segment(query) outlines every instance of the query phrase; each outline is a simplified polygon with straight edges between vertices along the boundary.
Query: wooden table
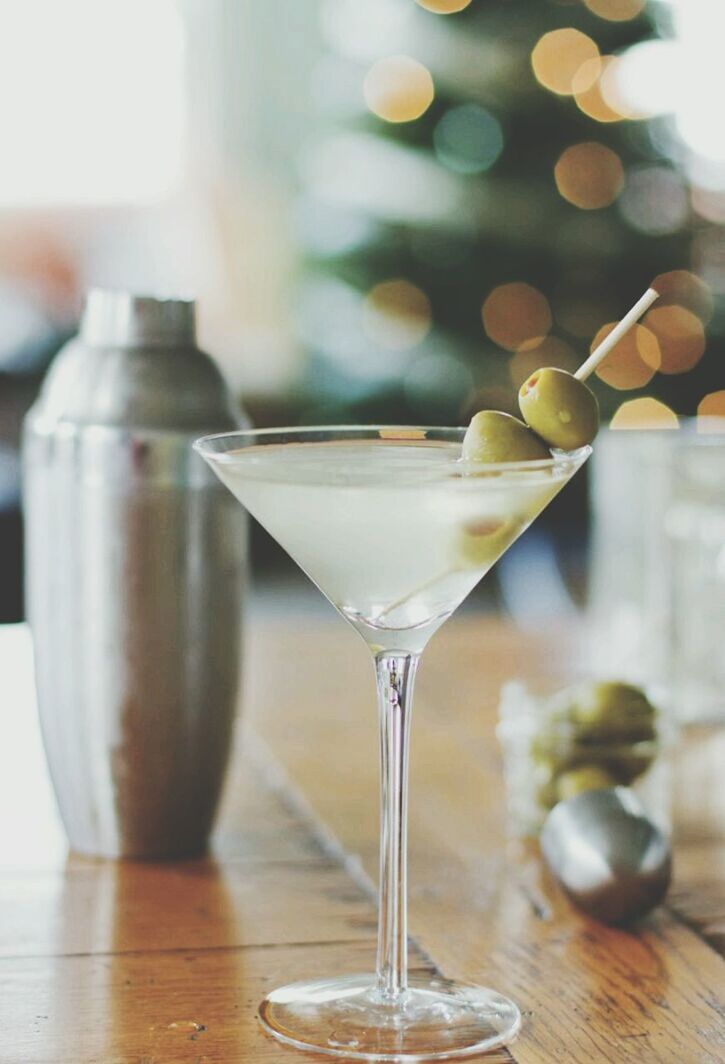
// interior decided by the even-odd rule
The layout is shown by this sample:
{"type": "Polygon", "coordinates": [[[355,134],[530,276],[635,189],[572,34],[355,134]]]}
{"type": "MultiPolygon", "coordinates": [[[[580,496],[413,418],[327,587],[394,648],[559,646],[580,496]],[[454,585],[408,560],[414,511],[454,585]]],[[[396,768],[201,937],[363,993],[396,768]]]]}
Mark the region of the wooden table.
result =
{"type": "MultiPolygon", "coordinates": [[[[27,633],[21,628],[0,629],[0,842],[0,1064],[226,1064],[330,1059],[296,1054],[266,1037],[256,1025],[255,1005],[270,986],[299,977],[373,969],[375,915],[373,887],[377,866],[377,753],[372,671],[364,648],[342,622],[315,624],[292,616],[283,623],[250,625],[244,719],[210,859],[172,864],[117,863],[67,856],[46,776],[34,712],[27,633]]],[[[518,1000],[524,1012],[523,1032],[511,1048],[484,1059],[529,1064],[707,1064],[725,1061],[723,1010],[725,928],[723,827],[722,736],[709,739],[711,779],[708,784],[701,750],[678,753],[682,824],[678,834],[676,882],[668,903],[634,932],[606,929],[576,915],[554,889],[530,849],[506,843],[499,756],[493,733],[498,685],[512,675],[552,681],[570,675],[577,648],[561,633],[522,635],[494,620],[451,621],[432,642],[419,677],[413,742],[411,812],[411,924],[414,964],[494,986],[518,1000]]]]}

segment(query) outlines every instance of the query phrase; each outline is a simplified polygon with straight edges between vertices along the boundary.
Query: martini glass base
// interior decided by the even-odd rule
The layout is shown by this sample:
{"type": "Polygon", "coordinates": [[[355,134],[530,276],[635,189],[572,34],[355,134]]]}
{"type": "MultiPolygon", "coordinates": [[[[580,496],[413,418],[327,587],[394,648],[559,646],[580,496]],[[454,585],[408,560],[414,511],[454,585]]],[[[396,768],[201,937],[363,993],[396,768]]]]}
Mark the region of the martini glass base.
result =
{"type": "Polygon", "coordinates": [[[259,1016],[263,1027],[281,1041],[300,1049],[356,1060],[399,1061],[426,1061],[459,1058],[493,1049],[511,1041],[519,1030],[521,1019],[517,1005],[491,989],[433,977],[411,976],[408,990],[393,1002],[384,1000],[369,976],[351,976],[343,978],[293,983],[273,991],[260,1005],[259,1016]]]}

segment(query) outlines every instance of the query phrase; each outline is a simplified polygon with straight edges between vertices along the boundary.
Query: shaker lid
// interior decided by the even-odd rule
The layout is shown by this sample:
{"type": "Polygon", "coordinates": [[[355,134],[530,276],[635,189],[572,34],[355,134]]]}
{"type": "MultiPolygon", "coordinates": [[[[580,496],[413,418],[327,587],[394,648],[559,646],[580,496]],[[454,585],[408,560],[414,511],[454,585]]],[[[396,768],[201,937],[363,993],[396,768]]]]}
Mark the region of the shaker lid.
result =
{"type": "Polygon", "coordinates": [[[160,298],[118,290],[94,288],[88,292],[81,324],[81,334],[84,341],[90,345],[123,347],[140,346],[195,345],[195,301],[173,298],[160,298]]]}

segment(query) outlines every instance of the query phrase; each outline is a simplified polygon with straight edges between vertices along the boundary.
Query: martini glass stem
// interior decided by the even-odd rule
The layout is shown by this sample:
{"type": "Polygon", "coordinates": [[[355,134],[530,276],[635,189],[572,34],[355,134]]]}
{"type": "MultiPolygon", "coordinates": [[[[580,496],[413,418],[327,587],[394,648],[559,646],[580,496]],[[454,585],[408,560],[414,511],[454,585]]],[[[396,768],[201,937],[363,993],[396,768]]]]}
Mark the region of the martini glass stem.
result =
{"type": "Polygon", "coordinates": [[[419,658],[416,654],[380,652],[375,656],[380,724],[381,791],[380,885],[377,966],[377,985],[380,995],[391,1002],[398,998],[407,990],[407,803],[409,738],[413,688],[419,658]]]}

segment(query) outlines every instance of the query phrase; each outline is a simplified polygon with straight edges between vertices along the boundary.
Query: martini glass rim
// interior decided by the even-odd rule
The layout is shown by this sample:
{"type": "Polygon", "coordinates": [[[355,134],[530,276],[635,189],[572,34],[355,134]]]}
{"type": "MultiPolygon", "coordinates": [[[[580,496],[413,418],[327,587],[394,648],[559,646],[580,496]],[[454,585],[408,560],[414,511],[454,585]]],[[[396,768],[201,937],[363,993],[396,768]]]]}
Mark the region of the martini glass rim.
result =
{"type": "MultiPolygon", "coordinates": [[[[278,445],[283,446],[304,442],[317,443],[335,442],[335,437],[358,438],[362,441],[377,438],[386,443],[395,443],[406,446],[414,446],[423,442],[462,442],[466,431],[466,427],[456,426],[401,425],[390,423],[381,424],[288,426],[233,430],[207,434],[195,440],[192,447],[205,459],[211,462],[227,460],[232,448],[216,447],[223,442],[246,441],[246,446],[252,446],[255,439],[265,442],[276,436],[293,438],[278,441],[278,445]],[[422,437],[410,435],[413,433],[425,433],[422,437]],[[330,439],[318,438],[326,436],[334,438],[330,439]]],[[[551,458],[491,463],[460,460],[462,469],[469,472],[478,469],[487,473],[554,470],[573,464],[578,467],[592,454],[592,447],[587,445],[572,451],[553,451],[551,458]]]]}

